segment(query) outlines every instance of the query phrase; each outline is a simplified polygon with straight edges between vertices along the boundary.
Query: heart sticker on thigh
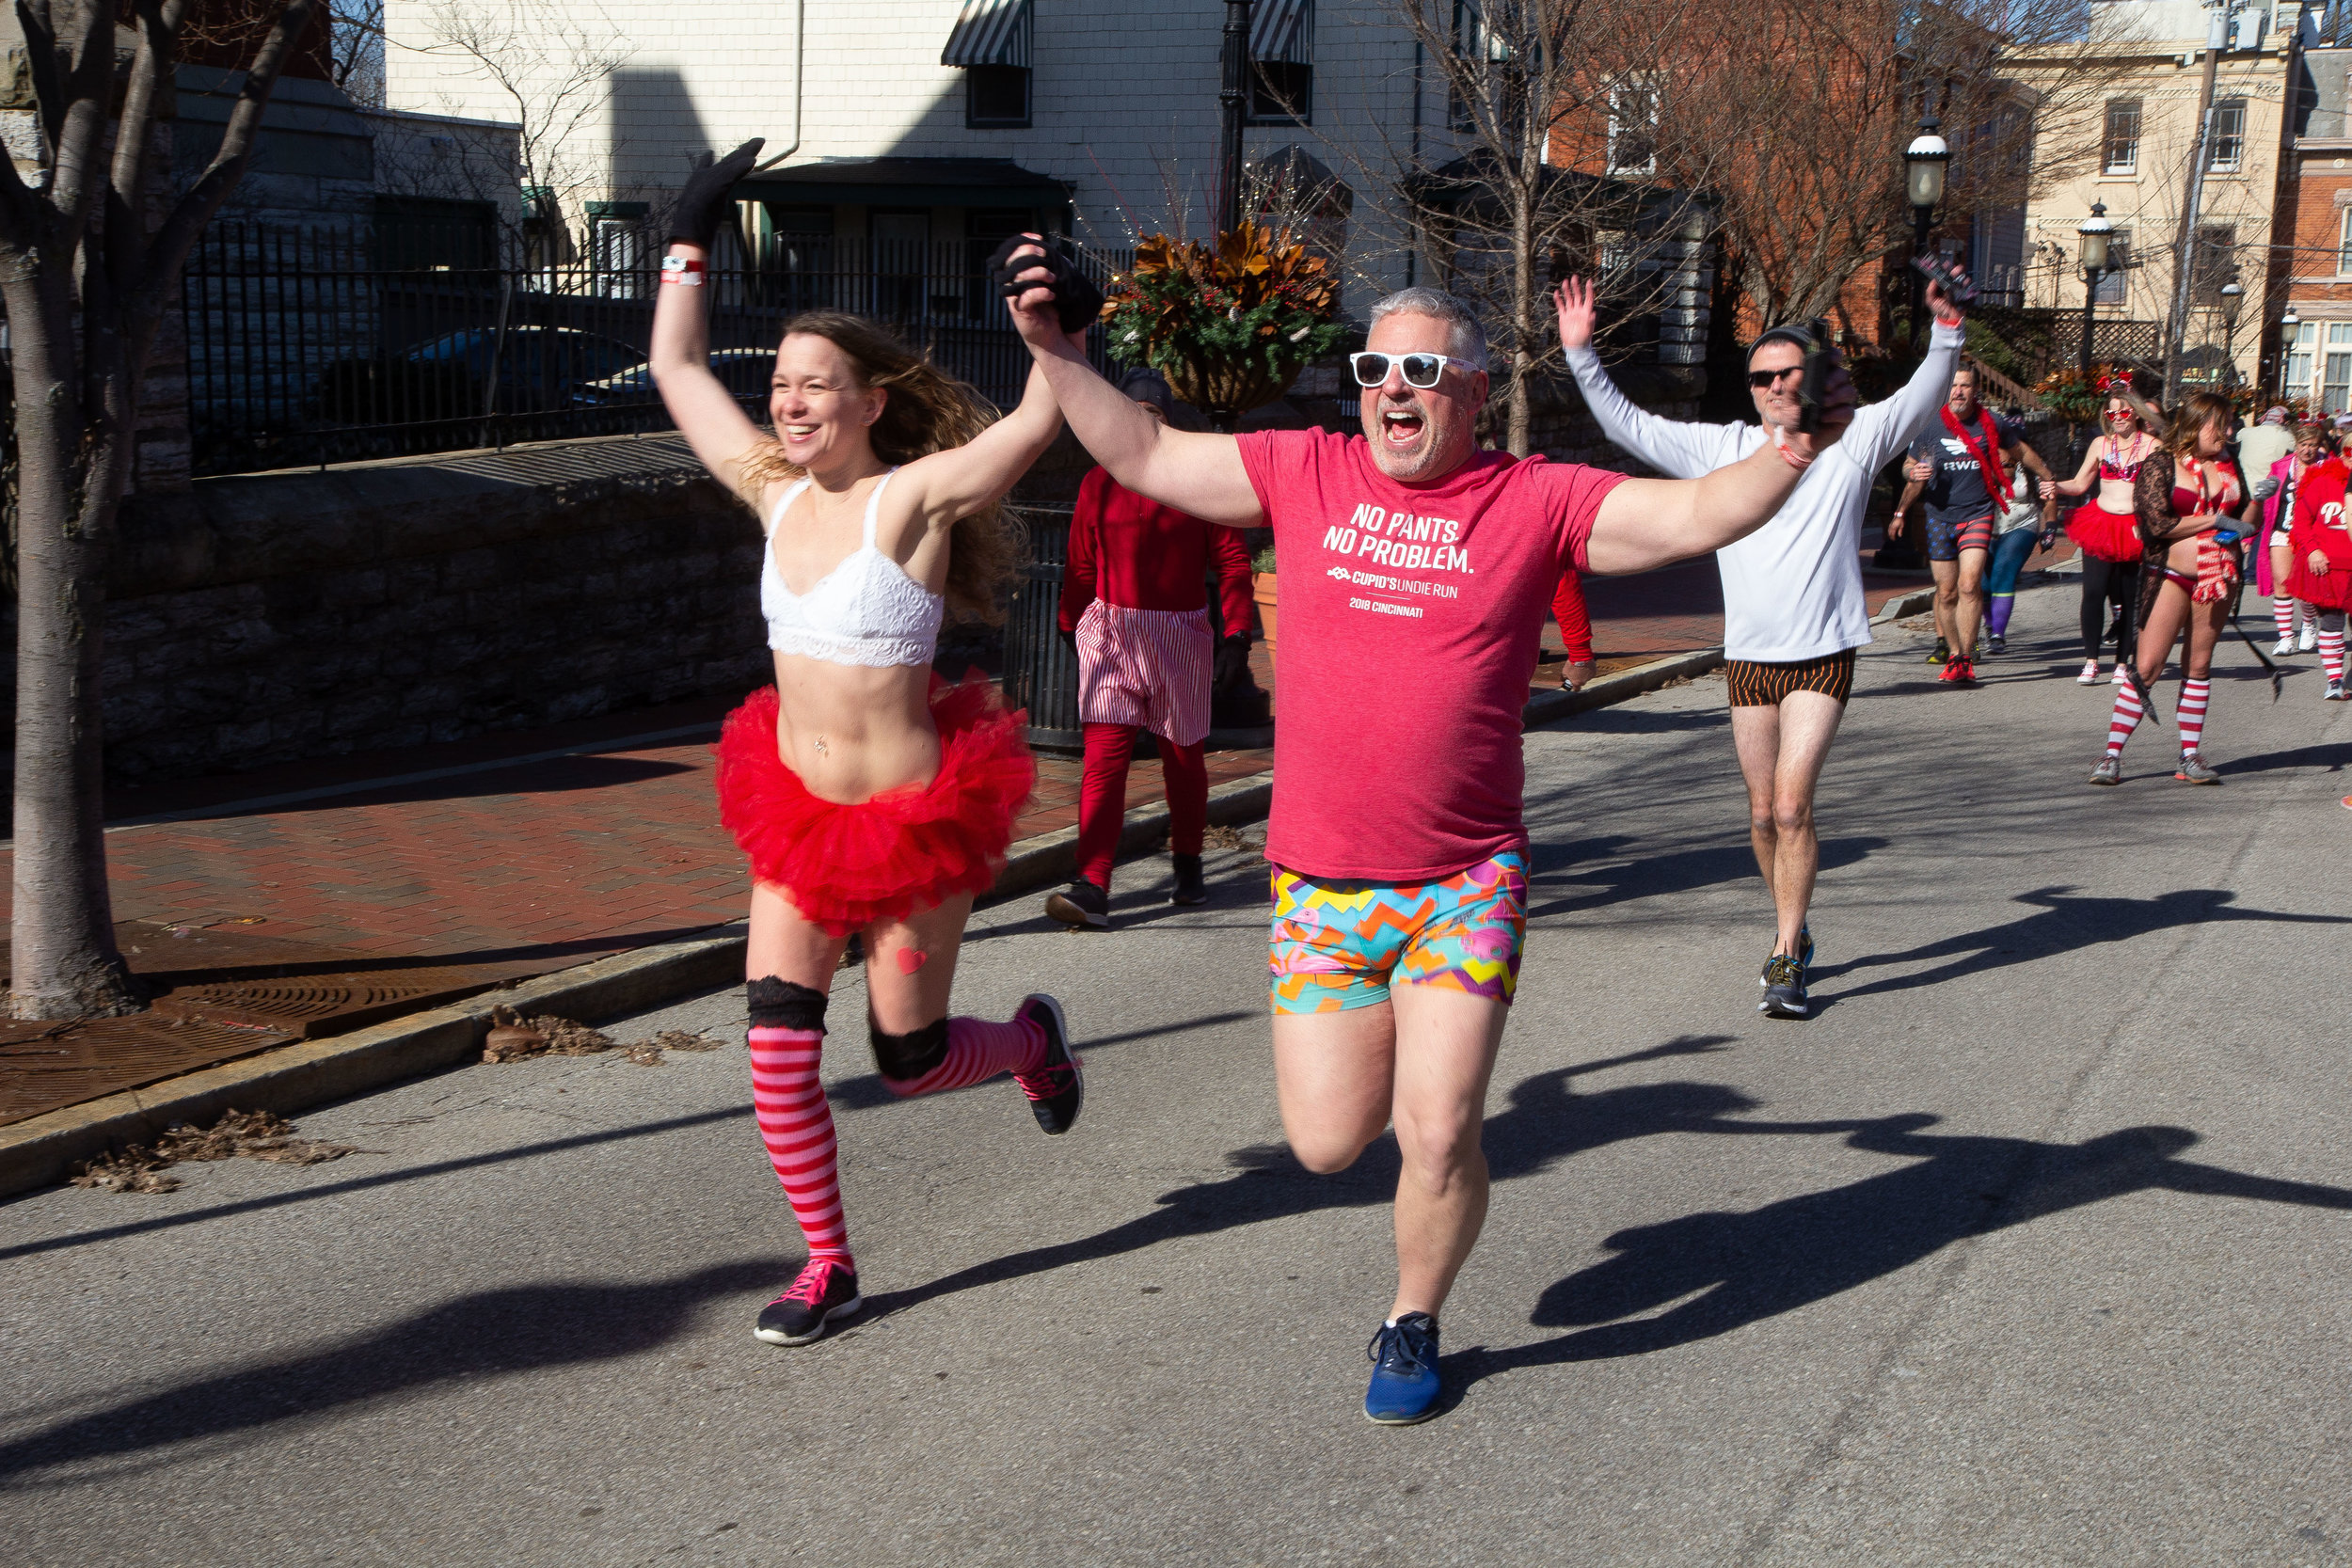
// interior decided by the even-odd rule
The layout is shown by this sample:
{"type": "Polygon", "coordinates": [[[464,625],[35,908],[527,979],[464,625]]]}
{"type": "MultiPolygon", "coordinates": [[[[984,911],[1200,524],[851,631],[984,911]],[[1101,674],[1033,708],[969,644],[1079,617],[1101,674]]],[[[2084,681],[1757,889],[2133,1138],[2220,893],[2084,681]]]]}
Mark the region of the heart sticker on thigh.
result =
{"type": "Polygon", "coordinates": [[[895,957],[902,974],[912,975],[925,964],[929,956],[920,949],[909,947],[896,950],[895,957]]]}

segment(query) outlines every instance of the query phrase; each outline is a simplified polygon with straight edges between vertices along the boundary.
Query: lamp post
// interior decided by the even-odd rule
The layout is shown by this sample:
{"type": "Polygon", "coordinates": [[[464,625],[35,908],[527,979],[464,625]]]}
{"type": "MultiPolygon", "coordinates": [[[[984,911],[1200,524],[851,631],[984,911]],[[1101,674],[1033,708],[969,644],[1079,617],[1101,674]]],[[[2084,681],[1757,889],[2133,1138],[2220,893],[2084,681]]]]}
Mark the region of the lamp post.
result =
{"type": "MultiPolygon", "coordinates": [[[[1939,132],[1940,120],[1931,113],[1919,120],[1916,135],[1904,152],[1907,196],[1915,216],[1915,256],[1927,254],[1934,209],[1943,198],[1950,150],[1939,132]]],[[[1913,336],[1917,338],[1924,310],[1925,277],[1914,270],[1911,292],[1913,336]]]]}
{"type": "Polygon", "coordinates": [[[1252,0],[1226,0],[1226,17],[1223,31],[1218,206],[1214,225],[1217,233],[1232,230],[1241,221],[1245,124],[1247,112],[1249,32],[1252,0]]]}
{"type": "Polygon", "coordinates": [[[2079,227],[2081,265],[2087,281],[2079,367],[2084,382],[2088,383],[2092,366],[2092,342],[2096,292],[2103,274],[2108,271],[2109,250],[2114,226],[2106,216],[2103,203],[2094,202],[2090,215],[2079,227]]]}
{"type": "Polygon", "coordinates": [[[2287,395],[2288,364],[2296,330],[2300,324],[2299,314],[2291,303],[2283,312],[2280,324],[2281,329],[2279,351],[2278,390],[2282,401],[2287,395]]]}
{"type": "Polygon", "coordinates": [[[2233,385],[2236,379],[2233,341],[2235,325],[2241,312],[2245,292],[2241,284],[2234,277],[2223,285],[2220,291],[2220,308],[2224,327],[2224,369],[2229,380],[2224,385],[2233,385]]]}

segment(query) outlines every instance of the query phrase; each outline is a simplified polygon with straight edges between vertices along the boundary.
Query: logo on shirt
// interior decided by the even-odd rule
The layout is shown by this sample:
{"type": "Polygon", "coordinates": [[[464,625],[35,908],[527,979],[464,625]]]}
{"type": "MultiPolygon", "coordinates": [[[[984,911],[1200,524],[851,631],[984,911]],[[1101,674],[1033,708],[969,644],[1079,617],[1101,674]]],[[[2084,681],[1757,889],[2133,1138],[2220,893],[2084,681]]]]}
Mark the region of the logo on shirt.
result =
{"type": "Polygon", "coordinates": [[[1391,513],[1372,503],[1359,503],[1347,524],[1328,527],[1322,542],[1327,550],[1396,570],[1473,572],[1467,548],[1458,543],[1463,531],[1460,521],[1400,512],[1391,513]]]}

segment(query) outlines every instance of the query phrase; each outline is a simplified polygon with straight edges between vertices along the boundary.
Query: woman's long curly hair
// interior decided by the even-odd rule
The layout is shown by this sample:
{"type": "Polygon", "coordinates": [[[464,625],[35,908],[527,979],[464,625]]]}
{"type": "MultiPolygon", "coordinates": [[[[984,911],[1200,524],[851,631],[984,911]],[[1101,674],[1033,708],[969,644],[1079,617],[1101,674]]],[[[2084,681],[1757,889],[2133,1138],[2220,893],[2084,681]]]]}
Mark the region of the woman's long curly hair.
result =
{"type": "MultiPolygon", "coordinates": [[[[827,339],[849,359],[861,388],[886,390],[884,408],[868,432],[876,456],[895,466],[969,443],[996,419],[976,390],[937,368],[878,325],[846,312],[819,310],[801,313],[786,323],[781,338],[803,333],[827,339]]],[[[1014,564],[1016,531],[999,499],[953,524],[946,592],[948,610],[955,618],[994,624],[1002,620],[1001,590],[1014,564]]],[[[780,441],[767,435],[739,463],[740,497],[756,511],[770,483],[798,480],[804,470],[786,458],[780,441]]]]}
{"type": "Polygon", "coordinates": [[[2226,435],[2236,415],[2228,399],[2209,391],[2200,391],[2187,396],[2171,415],[2164,439],[2165,448],[2177,457],[2196,456],[2199,434],[2206,424],[2218,420],[2226,435]]]}

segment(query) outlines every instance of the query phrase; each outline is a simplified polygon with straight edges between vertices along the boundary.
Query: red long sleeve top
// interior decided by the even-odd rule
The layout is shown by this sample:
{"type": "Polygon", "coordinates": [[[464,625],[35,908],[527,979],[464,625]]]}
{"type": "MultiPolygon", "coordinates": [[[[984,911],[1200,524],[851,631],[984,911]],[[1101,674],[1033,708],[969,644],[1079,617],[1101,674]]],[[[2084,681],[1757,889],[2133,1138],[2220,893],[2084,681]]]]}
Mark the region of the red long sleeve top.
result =
{"type": "Polygon", "coordinates": [[[1088,606],[1097,598],[1124,608],[1178,612],[1205,609],[1207,569],[1215,562],[1225,636],[1246,634],[1251,624],[1250,557],[1238,531],[1207,523],[1126,490],[1098,467],[1083,480],[1074,509],[1058,617],[1061,630],[1072,633],[1088,606]]]}

